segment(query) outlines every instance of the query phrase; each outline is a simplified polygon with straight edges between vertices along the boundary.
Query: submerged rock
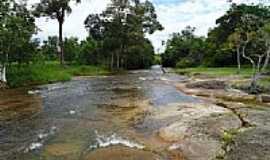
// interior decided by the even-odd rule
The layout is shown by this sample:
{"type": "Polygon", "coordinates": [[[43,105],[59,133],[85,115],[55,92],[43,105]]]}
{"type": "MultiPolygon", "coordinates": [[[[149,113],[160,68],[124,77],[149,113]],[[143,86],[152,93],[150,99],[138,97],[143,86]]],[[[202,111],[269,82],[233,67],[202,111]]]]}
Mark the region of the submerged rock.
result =
{"type": "Polygon", "coordinates": [[[70,157],[75,154],[79,154],[81,149],[80,145],[74,144],[63,143],[59,143],[57,144],[53,144],[46,146],[46,147],[43,154],[45,154],[43,155],[49,159],[53,157],[70,157]]]}
{"type": "Polygon", "coordinates": [[[114,147],[103,148],[95,150],[87,154],[86,155],[83,159],[84,160],[156,160],[161,158],[159,156],[154,154],[154,153],[142,150],[139,150],[121,146],[112,146],[114,147]]]}

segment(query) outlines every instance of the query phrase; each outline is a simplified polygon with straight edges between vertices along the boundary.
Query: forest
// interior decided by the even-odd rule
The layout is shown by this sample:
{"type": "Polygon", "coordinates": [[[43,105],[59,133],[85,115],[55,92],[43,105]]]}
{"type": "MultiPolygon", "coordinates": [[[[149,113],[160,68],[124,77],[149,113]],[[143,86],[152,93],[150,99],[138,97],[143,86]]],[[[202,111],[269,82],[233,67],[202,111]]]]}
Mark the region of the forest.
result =
{"type": "MultiPolygon", "coordinates": [[[[207,37],[195,35],[196,28],[188,25],[186,28],[179,32],[172,33],[170,38],[165,45],[165,52],[161,54],[161,59],[160,61],[151,42],[146,36],[164,29],[162,25],[158,20],[154,5],[149,1],[142,2],[137,0],[129,1],[123,1],[113,0],[101,14],[90,14],[85,18],[84,25],[88,33],[88,37],[84,40],[80,41],[78,37],[63,37],[63,28],[65,20],[73,12],[70,6],[71,0],[58,1],[42,0],[39,3],[29,6],[26,1],[19,2],[12,0],[5,0],[1,2],[0,50],[1,60],[1,81],[6,81],[12,86],[31,83],[47,82],[61,80],[66,80],[73,75],[85,75],[90,74],[94,70],[100,70],[101,74],[105,72],[129,69],[137,69],[148,68],[156,63],[162,63],[163,67],[183,68],[194,67],[238,67],[237,73],[241,73],[241,68],[249,67],[253,69],[254,75],[254,84],[260,72],[265,72],[269,66],[270,52],[270,12],[269,7],[262,4],[238,4],[232,3],[230,9],[222,16],[216,20],[216,26],[209,29],[207,37]],[[59,32],[58,36],[50,36],[44,41],[32,37],[40,31],[36,24],[36,18],[45,17],[57,20],[58,24],[59,32]],[[48,68],[52,70],[44,72],[40,71],[48,68]],[[58,69],[63,74],[57,74],[58,69]],[[52,81],[50,77],[56,77],[52,81]],[[42,75],[37,77],[35,74],[42,75]]],[[[79,5],[81,1],[77,0],[75,1],[79,5]]]]}
{"type": "MultiPolygon", "coordinates": [[[[101,14],[90,14],[84,20],[85,28],[89,33],[87,39],[80,41],[77,37],[63,38],[63,27],[65,20],[72,11],[70,6],[71,0],[54,1],[48,0],[41,0],[40,3],[29,6],[26,1],[5,0],[1,2],[0,21],[1,21],[0,32],[0,37],[1,73],[1,81],[6,81],[12,86],[20,86],[28,83],[50,82],[52,77],[56,77],[51,81],[58,80],[64,80],[68,79],[66,71],[72,74],[79,75],[91,74],[93,70],[90,66],[96,66],[103,72],[108,69],[111,70],[149,68],[154,62],[155,53],[152,43],[146,38],[146,34],[153,34],[155,31],[163,29],[162,25],[158,22],[154,7],[152,3],[148,1],[143,2],[137,1],[113,1],[101,14]],[[59,32],[58,36],[51,36],[46,40],[41,42],[41,40],[33,37],[39,30],[35,22],[38,17],[45,17],[57,20],[59,26],[59,32]],[[51,72],[51,70],[57,70],[62,71],[60,75],[55,71],[51,72]],[[58,64],[70,69],[71,71],[60,66],[58,64]],[[77,71],[74,72],[74,65],[77,71]],[[39,74],[38,78],[35,74],[39,74]]],[[[80,1],[75,2],[80,4],[80,1]]]]}
{"type": "Polygon", "coordinates": [[[216,20],[216,27],[210,28],[207,37],[200,37],[195,35],[194,33],[196,29],[195,27],[188,26],[179,33],[173,33],[171,39],[167,40],[165,53],[161,55],[162,57],[162,64],[166,67],[186,68],[199,67],[236,67],[238,71],[234,74],[240,74],[242,68],[252,68],[252,73],[251,92],[256,92],[257,85],[257,81],[263,72],[264,73],[269,72],[270,48],[270,12],[269,7],[262,4],[238,4],[233,3],[228,11],[222,16],[216,20]]]}

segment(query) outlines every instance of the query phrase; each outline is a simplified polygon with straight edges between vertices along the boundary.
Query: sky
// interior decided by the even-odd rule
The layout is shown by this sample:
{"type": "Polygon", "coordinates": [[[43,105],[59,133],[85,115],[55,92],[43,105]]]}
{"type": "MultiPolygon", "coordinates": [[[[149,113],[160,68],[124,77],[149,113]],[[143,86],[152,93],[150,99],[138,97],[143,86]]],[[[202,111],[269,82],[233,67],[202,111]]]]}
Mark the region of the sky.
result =
{"type": "MultiPolygon", "coordinates": [[[[158,19],[165,29],[161,31],[156,32],[152,35],[147,36],[152,42],[157,52],[161,52],[164,50],[164,46],[162,46],[162,41],[166,41],[170,36],[173,32],[179,32],[187,26],[189,25],[196,28],[195,34],[201,36],[206,36],[209,29],[210,28],[215,26],[215,20],[221,16],[229,9],[230,5],[226,0],[150,0],[155,6],[158,19]]],[[[110,2],[110,0],[82,0],[82,3],[78,4],[72,4],[73,11],[66,19],[64,26],[63,36],[70,37],[74,36],[80,38],[78,39],[83,40],[87,35],[83,22],[88,15],[92,13],[101,13],[106,7],[110,2]]],[[[41,18],[37,20],[37,24],[40,30],[38,34],[34,37],[44,40],[49,36],[58,35],[58,24],[56,20],[51,20],[47,18],[41,18]]],[[[233,2],[238,3],[251,3],[259,0],[233,0],[233,2]]],[[[39,2],[39,0],[29,0],[30,4],[39,2]]]]}

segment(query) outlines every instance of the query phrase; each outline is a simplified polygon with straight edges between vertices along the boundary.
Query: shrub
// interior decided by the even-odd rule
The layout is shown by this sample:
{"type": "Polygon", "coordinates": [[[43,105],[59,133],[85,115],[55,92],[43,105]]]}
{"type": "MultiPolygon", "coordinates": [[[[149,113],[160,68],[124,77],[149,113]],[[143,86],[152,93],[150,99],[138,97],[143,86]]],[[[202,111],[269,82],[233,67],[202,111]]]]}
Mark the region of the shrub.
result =
{"type": "Polygon", "coordinates": [[[177,68],[187,68],[196,66],[195,62],[194,61],[194,60],[187,58],[183,58],[183,59],[179,61],[176,65],[177,68]]]}

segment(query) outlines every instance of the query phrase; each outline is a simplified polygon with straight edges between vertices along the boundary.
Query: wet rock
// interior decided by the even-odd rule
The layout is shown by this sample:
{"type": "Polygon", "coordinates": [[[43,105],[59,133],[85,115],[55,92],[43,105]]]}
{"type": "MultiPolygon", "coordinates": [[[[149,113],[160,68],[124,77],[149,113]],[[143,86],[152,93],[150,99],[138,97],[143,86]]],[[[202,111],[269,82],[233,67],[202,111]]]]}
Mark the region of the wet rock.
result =
{"type": "Polygon", "coordinates": [[[154,154],[154,153],[141,150],[138,150],[126,147],[120,146],[112,146],[114,147],[103,148],[95,150],[87,154],[83,160],[124,160],[153,160],[160,159],[160,157],[159,156],[154,154]]]}
{"type": "Polygon", "coordinates": [[[234,143],[230,146],[230,150],[226,155],[224,159],[227,160],[269,160],[270,158],[270,132],[269,128],[263,128],[265,127],[261,128],[254,128],[246,131],[237,135],[238,136],[234,139],[234,143]]]}
{"type": "Polygon", "coordinates": [[[223,89],[227,86],[226,85],[224,81],[213,80],[209,80],[211,81],[200,81],[192,83],[187,84],[187,87],[190,88],[197,88],[212,89],[223,89]]]}
{"type": "Polygon", "coordinates": [[[64,143],[57,143],[59,144],[54,144],[46,146],[44,153],[43,153],[45,157],[51,158],[52,157],[68,157],[75,154],[78,154],[80,151],[81,150],[80,145],[64,143]]]}

